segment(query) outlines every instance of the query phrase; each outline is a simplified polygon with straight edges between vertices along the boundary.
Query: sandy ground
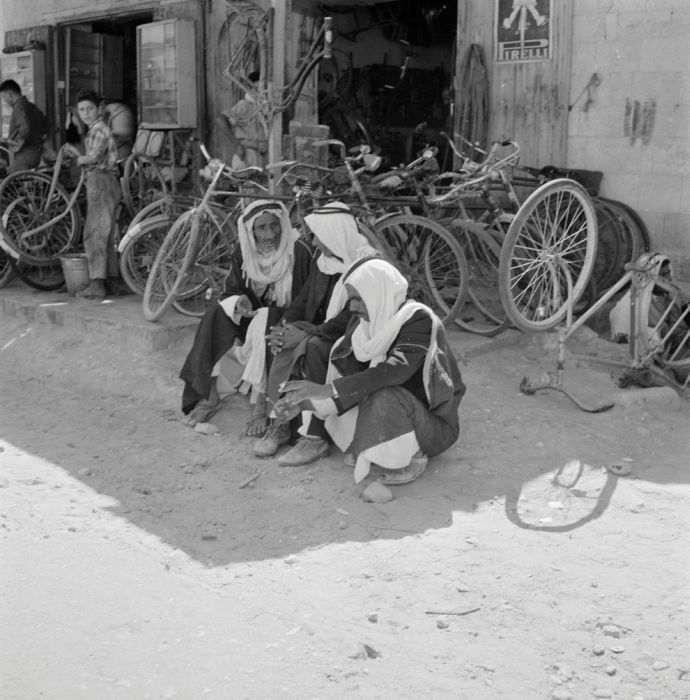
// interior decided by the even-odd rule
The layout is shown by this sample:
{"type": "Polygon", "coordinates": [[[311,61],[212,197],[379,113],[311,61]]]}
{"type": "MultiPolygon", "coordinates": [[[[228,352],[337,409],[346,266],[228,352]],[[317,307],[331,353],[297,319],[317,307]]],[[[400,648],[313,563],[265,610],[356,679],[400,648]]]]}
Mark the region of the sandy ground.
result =
{"type": "MultiPolygon", "coordinates": [[[[526,397],[517,390],[523,375],[537,376],[554,366],[552,338],[510,332],[481,346],[451,332],[468,390],[461,407],[461,439],[414,484],[393,489],[395,498],[387,504],[366,504],[337,453],[304,468],[288,469],[251,457],[251,440],[242,435],[248,409],[244,397],[232,396],[214,420],[221,434],[204,436],[179,424],[180,382],[175,378],[189,343],[151,354],[124,346],[105,333],[78,339],[62,328],[0,315],[0,578],[0,697],[9,699],[178,698],[483,698],[664,700],[690,698],[689,572],[690,406],[663,392],[626,393],[616,387],[605,365],[568,361],[566,383],[580,397],[595,404],[614,396],[619,405],[607,413],[586,414],[555,392],[526,397]],[[616,463],[631,468],[629,476],[617,477],[605,468],[616,463]]],[[[584,332],[571,349],[611,357],[622,350],[584,332]]]]}

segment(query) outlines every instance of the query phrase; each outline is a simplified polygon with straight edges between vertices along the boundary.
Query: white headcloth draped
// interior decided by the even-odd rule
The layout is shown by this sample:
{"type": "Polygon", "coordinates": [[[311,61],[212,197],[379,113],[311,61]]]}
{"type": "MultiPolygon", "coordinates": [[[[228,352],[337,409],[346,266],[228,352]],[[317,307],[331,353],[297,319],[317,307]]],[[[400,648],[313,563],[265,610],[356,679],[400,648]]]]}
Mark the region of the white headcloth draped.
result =
{"type": "MultiPolygon", "coordinates": [[[[378,251],[369,244],[366,239],[359,231],[356,220],[346,204],[339,202],[332,202],[306,216],[304,220],[317,239],[327,247],[335,257],[327,256],[323,254],[317,259],[317,264],[322,273],[330,275],[346,272],[352,264],[364,257],[379,256],[378,251]]],[[[342,310],[347,302],[347,296],[341,278],[334,287],[326,314],[326,319],[332,318],[342,310]]]]}
{"type": "Polygon", "coordinates": [[[294,244],[300,233],[292,228],[287,210],[282,203],[274,200],[257,200],[250,204],[238,221],[238,237],[243,259],[243,273],[253,287],[262,290],[273,284],[273,293],[268,297],[281,307],[290,303],[294,260],[294,244]],[[253,233],[253,227],[257,218],[266,213],[273,214],[280,222],[282,232],[278,248],[268,255],[259,255],[253,233]]]}

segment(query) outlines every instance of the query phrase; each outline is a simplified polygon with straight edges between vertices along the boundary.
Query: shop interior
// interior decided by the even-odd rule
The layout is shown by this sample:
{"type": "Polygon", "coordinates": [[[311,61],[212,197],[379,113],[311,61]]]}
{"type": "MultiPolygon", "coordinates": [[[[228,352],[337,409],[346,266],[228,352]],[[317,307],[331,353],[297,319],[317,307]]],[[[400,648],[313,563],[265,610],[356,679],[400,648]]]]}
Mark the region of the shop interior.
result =
{"type": "Polygon", "coordinates": [[[349,147],[366,141],[374,146],[386,164],[393,165],[410,161],[428,140],[442,144],[437,131],[451,129],[452,77],[455,61],[455,42],[457,19],[457,2],[440,0],[398,0],[364,5],[329,1],[322,6],[322,12],[332,15],[336,29],[334,60],[322,62],[319,69],[318,88],[319,122],[330,127],[332,137],[342,139],[349,147]]]}

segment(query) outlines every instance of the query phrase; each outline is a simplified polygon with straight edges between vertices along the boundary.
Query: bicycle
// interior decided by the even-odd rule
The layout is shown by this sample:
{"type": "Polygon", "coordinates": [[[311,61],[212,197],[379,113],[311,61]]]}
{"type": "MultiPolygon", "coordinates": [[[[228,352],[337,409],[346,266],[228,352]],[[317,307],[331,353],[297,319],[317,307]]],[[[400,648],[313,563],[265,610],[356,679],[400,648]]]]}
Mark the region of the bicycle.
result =
{"type": "Polygon", "coordinates": [[[471,144],[472,149],[485,156],[484,161],[476,161],[460,152],[448,135],[442,132],[454,154],[460,161],[459,170],[439,174],[425,190],[418,190],[417,195],[427,216],[434,218],[456,235],[468,263],[469,277],[467,302],[453,320],[462,330],[489,337],[497,334],[509,327],[510,322],[502,306],[498,291],[498,271],[501,247],[508,227],[521,204],[512,186],[509,170],[518,163],[520,150],[518,144],[512,141],[494,142],[488,153],[471,144]],[[497,185],[505,195],[512,211],[505,211],[493,193],[497,185]]]}
{"type": "Polygon", "coordinates": [[[177,193],[177,182],[180,175],[186,175],[191,158],[191,145],[195,138],[189,130],[170,130],[163,131],[139,130],[132,152],[124,162],[121,184],[123,203],[129,213],[133,217],[152,202],[163,197],[170,192],[177,193]]]}
{"type": "Polygon", "coordinates": [[[141,210],[130,223],[118,246],[120,274],[131,291],[139,295],[143,295],[153,261],[165,236],[176,219],[198,201],[193,196],[167,193],[166,195],[152,202],[141,210]]]}
{"type": "Polygon", "coordinates": [[[41,171],[18,171],[7,176],[0,184],[0,212],[2,227],[0,231],[0,245],[12,259],[38,266],[47,266],[58,260],[61,255],[72,250],[81,233],[82,219],[78,206],[85,178],[83,168],[76,187],[70,195],[59,182],[60,172],[64,155],[60,149],[52,173],[41,171]]]}
{"type": "Polygon", "coordinates": [[[143,314],[146,320],[156,322],[174,304],[177,309],[190,315],[200,315],[214,295],[219,291],[229,270],[229,256],[237,234],[234,221],[244,205],[243,198],[250,195],[244,188],[260,190],[262,196],[266,196],[267,188],[247,178],[264,173],[263,169],[253,166],[235,172],[223,163],[212,159],[202,144],[201,151],[209,163],[212,179],[202,198],[195,206],[181,214],[173,223],[161,244],[154,259],[147,279],[143,297],[143,314]],[[223,176],[238,186],[239,190],[229,191],[219,190],[219,182],[223,176]],[[232,208],[219,205],[213,199],[229,197],[236,201],[232,208]]]}
{"type": "Polygon", "coordinates": [[[440,224],[428,218],[408,213],[386,213],[380,216],[374,209],[359,178],[365,172],[375,170],[380,163],[380,157],[372,155],[369,146],[361,146],[350,150],[354,155],[347,156],[344,142],[334,139],[313,142],[312,147],[333,147],[338,149],[340,154],[339,160],[344,166],[349,186],[348,191],[337,195],[341,200],[350,205],[358,221],[360,229],[371,245],[379,250],[383,257],[396,266],[408,280],[410,296],[428,305],[437,313],[444,323],[450,322],[465,302],[468,282],[468,267],[462,249],[454,237],[440,224]]]}
{"type": "MultiPolygon", "coordinates": [[[[552,317],[542,322],[539,330],[548,330],[558,325],[558,345],[556,371],[546,373],[536,383],[524,376],[519,389],[528,396],[544,390],[552,390],[562,393],[585,412],[601,412],[609,409],[614,405],[609,403],[596,407],[588,407],[564,388],[565,346],[568,339],[618,293],[627,288],[630,293],[629,363],[606,362],[627,367],[620,384],[634,383],[650,374],[659,381],[671,386],[683,397],[690,389],[690,293],[672,280],[668,259],[659,254],[645,253],[634,263],[626,263],[626,273],[592,306],[574,321],[572,300],[567,303],[564,324],[552,317]],[[650,312],[652,295],[659,303],[654,318],[650,312]]],[[[570,287],[572,281],[567,273],[570,287]]]]}

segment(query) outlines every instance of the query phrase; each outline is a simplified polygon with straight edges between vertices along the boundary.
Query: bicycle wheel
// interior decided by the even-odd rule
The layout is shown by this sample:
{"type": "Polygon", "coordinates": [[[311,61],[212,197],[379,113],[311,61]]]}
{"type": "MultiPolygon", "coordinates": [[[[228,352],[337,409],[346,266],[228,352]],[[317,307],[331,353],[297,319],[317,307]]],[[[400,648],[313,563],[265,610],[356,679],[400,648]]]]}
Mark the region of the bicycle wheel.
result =
{"type": "Polygon", "coordinates": [[[557,179],[544,184],[528,197],[521,207],[510,226],[501,252],[499,268],[499,289],[503,306],[510,320],[523,331],[542,331],[555,327],[575,305],[585,288],[593,269],[597,246],[597,222],[593,203],[586,190],[577,183],[568,179],[557,179]]]}
{"type": "Polygon", "coordinates": [[[455,322],[462,330],[487,337],[493,337],[509,327],[510,323],[501,302],[498,286],[498,273],[501,247],[490,232],[466,228],[461,222],[456,220],[453,231],[458,231],[462,247],[467,260],[469,273],[468,296],[466,303],[460,310],[455,318],[455,322]]]}
{"type": "Polygon", "coordinates": [[[153,322],[159,320],[170,307],[184,281],[185,273],[193,263],[195,245],[199,230],[200,210],[192,209],[179,217],[172,226],[162,243],[152,265],[145,287],[143,299],[143,314],[146,319],[153,322]]]}
{"type": "Polygon", "coordinates": [[[19,278],[29,286],[40,291],[55,291],[63,287],[65,283],[64,273],[60,261],[38,266],[27,262],[11,260],[11,264],[17,277],[19,278]]]}
{"type": "Polygon", "coordinates": [[[175,220],[175,217],[162,214],[146,218],[129,231],[130,235],[120,253],[119,267],[121,276],[126,284],[135,294],[143,295],[151,268],[162,243],[175,220]]]}
{"type": "Polygon", "coordinates": [[[405,214],[394,214],[378,220],[375,224],[375,233],[383,240],[382,252],[392,251],[393,262],[408,280],[410,297],[426,304],[440,317],[444,324],[453,320],[467,298],[469,272],[464,254],[456,239],[441,225],[424,217],[405,214]]]}
{"type": "Polygon", "coordinates": [[[60,184],[55,184],[49,197],[53,180],[49,174],[34,171],[19,171],[6,177],[0,185],[0,221],[2,226],[3,244],[21,260],[36,265],[48,265],[71,249],[80,232],[81,220],[76,207],[70,207],[71,198],[60,184]]]}
{"type": "Polygon", "coordinates": [[[126,160],[121,184],[124,203],[131,215],[135,216],[141,210],[154,201],[163,197],[167,194],[168,188],[162,173],[152,158],[138,153],[132,153],[126,160]]]}
{"type": "Polygon", "coordinates": [[[219,226],[219,221],[204,212],[199,218],[199,228],[194,261],[185,274],[183,282],[172,305],[178,312],[195,317],[202,317],[209,306],[219,298],[231,266],[231,255],[236,235],[236,229],[232,223],[228,221],[219,226]]]}
{"type": "Polygon", "coordinates": [[[11,257],[0,247],[0,288],[4,287],[14,278],[15,274],[14,269],[11,263],[12,261],[11,257]]]}

